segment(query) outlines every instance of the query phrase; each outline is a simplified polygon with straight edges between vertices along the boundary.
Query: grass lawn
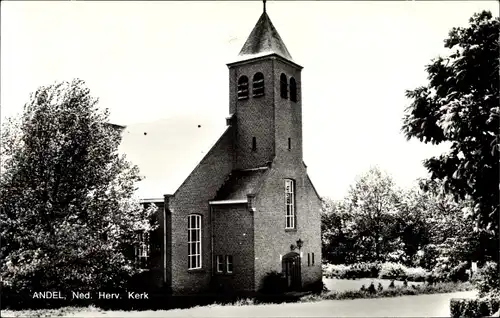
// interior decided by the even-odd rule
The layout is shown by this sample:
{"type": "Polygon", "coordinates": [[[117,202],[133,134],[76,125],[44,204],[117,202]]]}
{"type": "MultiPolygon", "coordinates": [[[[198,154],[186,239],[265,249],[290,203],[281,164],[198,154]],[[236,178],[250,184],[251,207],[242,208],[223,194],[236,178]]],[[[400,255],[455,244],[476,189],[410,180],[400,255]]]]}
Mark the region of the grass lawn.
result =
{"type": "MultiPolygon", "coordinates": [[[[385,290],[387,289],[391,281],[392,280],[374,278],[352,279],[353,280],[347,279],[323,278],[323,281],[326,287],[331,291],[336,291],[341,292],[351,290],[359,290],[364,284],[366,288],[373,282],[376,288],[380,282],[385,290]]],[[[411,285],[420,285],[425,284],[422,282],[408,282],[408,286],[411,287],[411,285]]],[[[403,281],[395,281],[395,286],[403,286],[403,281]]]]}

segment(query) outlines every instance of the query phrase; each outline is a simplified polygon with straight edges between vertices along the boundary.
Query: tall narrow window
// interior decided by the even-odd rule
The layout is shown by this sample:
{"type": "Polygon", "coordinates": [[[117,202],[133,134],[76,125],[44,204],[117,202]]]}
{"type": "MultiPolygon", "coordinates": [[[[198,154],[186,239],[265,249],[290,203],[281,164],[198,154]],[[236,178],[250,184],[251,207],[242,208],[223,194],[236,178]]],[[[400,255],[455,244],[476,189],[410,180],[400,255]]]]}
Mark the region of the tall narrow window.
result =
{"type": "Polygon", "coordinates": [[[310,260],[311,262],[310,257],[310,253],[307,254],[308,258],[308,266],[312,265],[311,264],[310,260]]]}
{"type": "Polygon", "coordinates": [[[291,150],[291,138],[288,138],[288,150],[291,150]]]}
{"type": "Polygon", "coordinates": [[[252,151],[256,151],[257,148],[256,143],[256,137],[252,137],[252,151]]]}
{"type": "Polygon", "coordinates": [[[295,192],[294,185],[294,181],[290,179],[285,179],[285,194],[286,216],[286,228],[289,229],[294,229],[295,227],[295,212],[294,205],[295,195],[294,197],[295,192]]]}
{"type": "Polygon", "coordinates": [[[313,266],[315,262],[314,259],[314,253],[312,253],[312,264],[313,266]]]}
{"type": "Polygon", "coordinates": [[[188,269],[196,269],[201,268],[202,264],[201,259],[201,215],[189,215],[188,218],[188,269]]]}
{"type": "Polygon", "coordinates": [[[216,269],[217,273],[222,273],[224,269],[224,263],[223,256],[221,255],[217,255],[216,258],[216,269]]]}
{"type": "Polygon", "coordinates": [[[137,264],[138,264],[140,268],[148,268],[149,263],[148,263],[150,255],[150,248],[149,233],[145,232],[139,232],[141,233],[137,233],[138,240],[138,244],[134,247],[135,260],[137,264]]]}
{"type": "Polygon", "coordinates": [[[290,79],[290,100],[294,102],[297,102],[297,87],[295,79],[293,77],[291,78],[290,79]]]}
{"type": "Polygon", "coordinates": [[[264,94],[264,77],[262,73],[259,72],[255,74],[253,78],[253,96],[256,97],[263,96],[264,94]]]}
{"type": "Polygon", "coordinates": [[[243,75],[243,76],[240,77],[238,81],[238,93],[237,95],[239,100],[246,99],[249,97],[249,86],[248,77],[243,75]]]}
{"type": "Polygon", "coordinates": [[[226,272],[228,273],[232,273],[233,271],[233,256],[231,255],[226,255],[226,272]]]}
{"type": "Polygon", "coordinates": [[[288,98],[288,83],[286,75],[282,73],[280,77],[280,94],[282,98],[288,98]]]}

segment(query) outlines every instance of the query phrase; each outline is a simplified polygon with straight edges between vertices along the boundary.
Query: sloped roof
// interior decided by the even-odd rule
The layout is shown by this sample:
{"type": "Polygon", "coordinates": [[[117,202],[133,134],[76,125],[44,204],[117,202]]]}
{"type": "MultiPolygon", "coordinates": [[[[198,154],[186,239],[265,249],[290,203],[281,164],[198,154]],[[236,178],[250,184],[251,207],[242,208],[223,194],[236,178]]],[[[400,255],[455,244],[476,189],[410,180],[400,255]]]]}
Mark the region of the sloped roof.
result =
{"type": "Polygon", "coordinates": [[[288,60],[293,61],[291,56],[277,31],[266,12],[264,11],[249,36],[242,48],[239,54],[239,57],[244,58],[252,58],[270,54],[276,54],[288,60]]]}
{"type": "Polygon", "coordinates": [[[215,200],[242,200],[247,199],[247,194],[255,194],[258,190],[261,184],[261,181],[264,175],[268,171],[267,167],[263,167],[261,168],[252,169],[244,170],[234,170],[230,175],[224,184],[219,190],[216,195],[215,200]]]}
{"type": "Polygon", "coordinates": [[[177,117],[127,125],[122,133],[122,141],[119,147],[119,152],[126,155],[127,159],[139,167],[141,176],[145,179],[137,183],[138,189],[136,194],[140,199],[162,198],[164,194],[173,194],[220,137],[226,128],[224,120],[205,117],[177,117]]]}

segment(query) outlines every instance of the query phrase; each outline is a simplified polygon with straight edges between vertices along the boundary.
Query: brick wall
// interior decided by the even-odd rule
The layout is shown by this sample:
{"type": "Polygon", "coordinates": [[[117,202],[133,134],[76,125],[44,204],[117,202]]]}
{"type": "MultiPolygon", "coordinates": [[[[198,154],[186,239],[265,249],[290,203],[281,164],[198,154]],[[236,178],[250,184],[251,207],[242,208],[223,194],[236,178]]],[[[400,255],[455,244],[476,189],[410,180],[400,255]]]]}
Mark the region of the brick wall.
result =
{"type": "Polygon", "coordinates": [[[321,279],[321,233],[320,212],[321,204],[309,181],[304,166],[293,166],[281,161],[277,158],[267,178],[255,199],[256,209],[254,220],[255,228],[255,283],[258,290],[265,274],[273,270],[282,272],[280,257],[291,251],[290,246],[300,239],[304,242],[302,249],[302,282],[303,286],[307,285],[321,279]],[[290,178],[295,180],[296,230],[285,230],[285,217],[286,213],[284,201],[284,178],[290,178]],[[307,266],[307,253],[315,253],[315,266],[307,266]]]}
{"type": "Polygon", "coordinates": [[[302,165],[302,120],[301,85],[301,69],[286,62],[280,59],[273,60],[274,75],[276,84],[274,88],[275,102],[275,131],[274,131],[276,143],[276,156],[281,157],[286,156],[288,163],[294,165],[302,165]],[[289,84],[291,76],[296,80],[298,93],[296,103],[290,100],[289,84]],[[288,98],[282,98],[280,94],[280,80],[281,74],[285,74],[287,78],[288,88],[288,98]],[[288,149],[288,138],[291,138],[291,150],[288,149]]]}
{"type": "Polygon", "coordinates": [[[236,205],[223,205],[213,206],[212,211],[214,247],[214,263],[216,255],[233,255],[233,274],[214,272],[214,286],[222,285],[225,291],[239,290],[240,291],[251,291],[254,287],[254,244],[253,237],[254,233],[253,226],[253,214],[247,208],[246,204],[240,204],[236,205]]]}
{"type": "Polygon", "coordinates": [[[230,112],[235,113],[237,120],[237,129],[235,147],[236,153],[235,169],[243,169],[263,166],[274,157],[275,150],[274,127],[274,93],[275,79],[273,69],[273,60],[265,59],[234,66],[230,68],[230,82],[232,85],[230,88],[230,112]],[[260,72],[264,75],[265,92],[264,96],[257,97],[253,97],[252,92],[252,80],[255,73],[260,72]],[[241,75],[246,75],[249,80],[249,98],[245,100],[238,100],[236,92],[238,79],[241,75]],[[252,151],[252,138],[256,137],[256,151],[252,151]]]}
{"type": "Polygon", "coordinates": [[[171,286],[174,294],[186,294],[202,292],[209,288],[211,274],[212,262],[210,255],[210,242],[211,238],[210,227],[210,211],[208,201],[214,198],[215,194],[231,171],[233,162],[232,136],[234,130],[230,126],[213,147],[170,199],[169,208],[171,215],[171,238],[169,245],[171,261],[167,265],[167,271],[171,272],[171,286]],[[188,270],[188,214],[200,214],[202,218],[202,270],[188,270]]]}

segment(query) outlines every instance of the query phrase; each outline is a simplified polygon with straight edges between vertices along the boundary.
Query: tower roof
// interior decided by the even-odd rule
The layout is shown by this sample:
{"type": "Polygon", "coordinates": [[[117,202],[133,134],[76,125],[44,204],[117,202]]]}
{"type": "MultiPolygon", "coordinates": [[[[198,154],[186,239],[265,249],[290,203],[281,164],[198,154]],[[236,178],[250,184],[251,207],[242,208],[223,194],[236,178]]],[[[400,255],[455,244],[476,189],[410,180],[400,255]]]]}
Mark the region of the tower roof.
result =
{"type": "Polygon", "coordinates": [[[269,54],[276,54],[288,60],[293,61],[291,56],[277,31],[266,12],[264,11],[249,36],[242,48],[239,54],[239,57],[244,58],[249,58],[261,56],[269,54]]]}

